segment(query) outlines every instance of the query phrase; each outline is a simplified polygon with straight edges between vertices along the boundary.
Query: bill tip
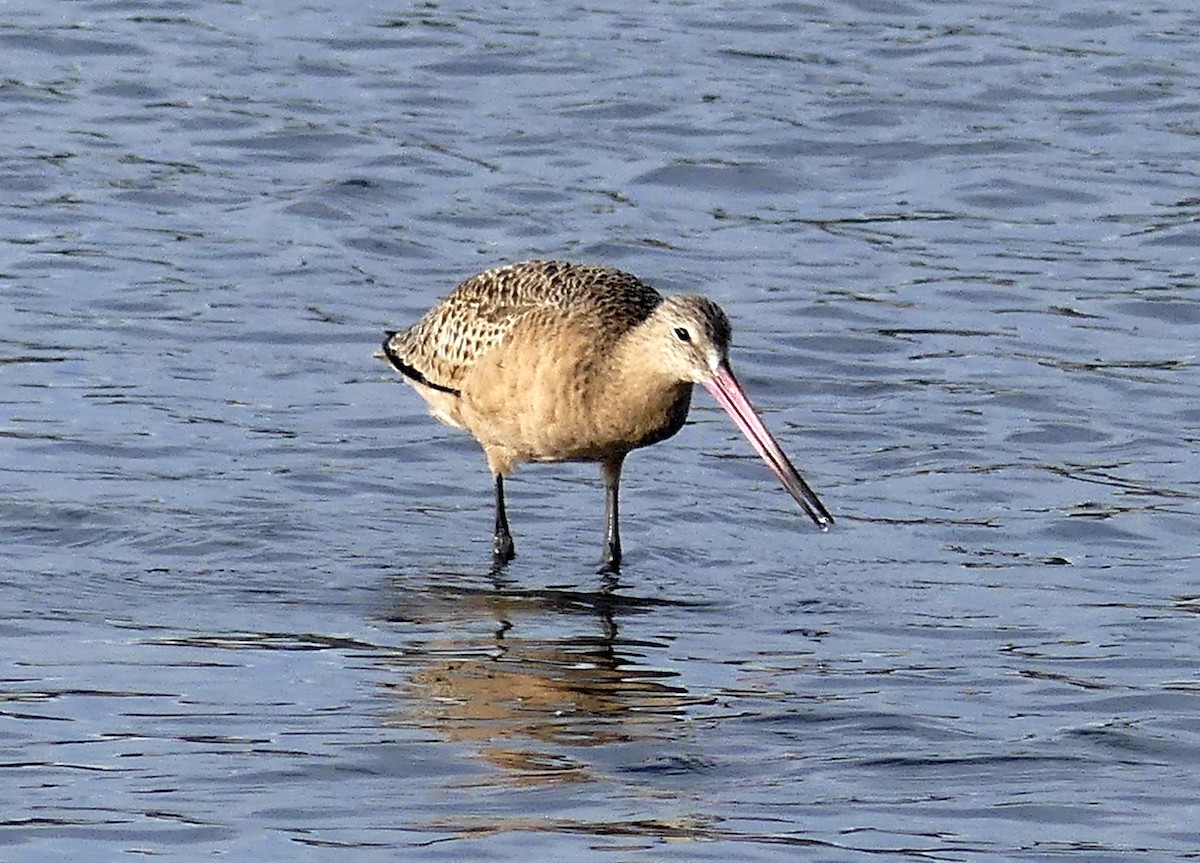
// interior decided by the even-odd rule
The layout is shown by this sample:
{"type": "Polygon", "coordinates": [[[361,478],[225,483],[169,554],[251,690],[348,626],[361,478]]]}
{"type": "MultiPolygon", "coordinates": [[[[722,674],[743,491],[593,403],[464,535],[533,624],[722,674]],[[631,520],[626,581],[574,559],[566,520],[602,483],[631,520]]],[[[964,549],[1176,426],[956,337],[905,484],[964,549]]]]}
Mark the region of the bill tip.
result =
{"type": "Polygon", "coordinates": [[[834,521],[833,517],[825,513],[812,513],[812,519],[821,532],[828,532],[834,521]]]}

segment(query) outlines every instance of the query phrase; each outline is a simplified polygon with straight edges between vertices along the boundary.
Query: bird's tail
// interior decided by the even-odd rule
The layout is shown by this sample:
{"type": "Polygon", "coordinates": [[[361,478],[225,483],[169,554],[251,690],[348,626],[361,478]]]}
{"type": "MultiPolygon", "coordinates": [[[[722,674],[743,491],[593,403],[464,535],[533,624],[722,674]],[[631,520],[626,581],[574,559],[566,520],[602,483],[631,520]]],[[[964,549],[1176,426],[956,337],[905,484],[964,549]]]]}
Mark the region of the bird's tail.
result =
{"type": "Polygon", "coordinates": [[[394,341],[399,331],[385,331],[385,337],[380,350],[374,353],[373,357],[385,360],[398,372],[413,381],[437,391],[457,396],[462,395],[459,390],[436,383],[430,380],[418,369],[404,360],[395,348],[394,341]]]}

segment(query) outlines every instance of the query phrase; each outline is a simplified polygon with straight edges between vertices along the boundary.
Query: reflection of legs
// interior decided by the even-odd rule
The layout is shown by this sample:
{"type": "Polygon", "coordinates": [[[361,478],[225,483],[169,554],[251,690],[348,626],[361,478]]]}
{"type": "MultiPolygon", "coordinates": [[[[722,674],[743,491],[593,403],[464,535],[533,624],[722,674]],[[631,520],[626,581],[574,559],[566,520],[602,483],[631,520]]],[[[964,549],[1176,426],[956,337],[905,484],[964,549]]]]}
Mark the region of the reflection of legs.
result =
{"type": "Polygon", "coordinates": [[[508,524],[505,507],[502,475],[496,473],[495,480],[495,523],[493,545],[493,566],[502,567],[511,561],[515,555],[515,547],[508,524]]]}
{"type": "Polygon", "coordinates": [[[611,658],[615,668],[617,661],[615,650],[615,641],[619,633],[618,625],[616,621],[615,614],[618,598],[615,593],[621,586],[618,573],[614,571],[603,571],[601,575],[601,585],[596,594],[596,610],[603,630],[603,651],[605,656],[611,658]]]}
{"type": "Polygon", "coordinates": [[[605,543],[601,565],[601,572],[618,572],[622,556],[619,532],[619,508],[618,503],[620,474],[624,457],[624,453],[602,462],[602,473],[606,494],[606,518],[605,543]]]}

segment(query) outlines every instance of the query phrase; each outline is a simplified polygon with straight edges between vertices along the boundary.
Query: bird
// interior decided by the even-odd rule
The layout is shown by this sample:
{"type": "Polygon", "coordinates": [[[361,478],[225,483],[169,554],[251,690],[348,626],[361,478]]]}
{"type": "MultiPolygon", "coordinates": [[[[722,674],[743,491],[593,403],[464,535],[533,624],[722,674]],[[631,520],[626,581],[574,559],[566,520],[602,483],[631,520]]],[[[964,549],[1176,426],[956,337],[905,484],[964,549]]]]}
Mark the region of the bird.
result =
{"type": "Polygon", "coordinates": [[[604,540],[600,572],[618,573],[622,559],[618,504],[621,470],[629,452],[673,437],[686,423],[695,383],[704,386],[731,417],[786,490],[821,530],[827,530],[834,519],[767,429],[733,373],[729,359],[732,326],[723,310],[712,300],[693,294],[665,296],[632,274],[610,267],[551,260],[535,260],[495,267],[466,279],[406,331],[385,330],[382,348],[373,355],[388,362],[425,401],[436,420],[470,433],[482,447],[495,485],[495,513],[492,552],[493,570],[504,568],[516,555],[505,506],[504,479],[520,464],[534,462],[599,462],[606,498],[604,540]]]}

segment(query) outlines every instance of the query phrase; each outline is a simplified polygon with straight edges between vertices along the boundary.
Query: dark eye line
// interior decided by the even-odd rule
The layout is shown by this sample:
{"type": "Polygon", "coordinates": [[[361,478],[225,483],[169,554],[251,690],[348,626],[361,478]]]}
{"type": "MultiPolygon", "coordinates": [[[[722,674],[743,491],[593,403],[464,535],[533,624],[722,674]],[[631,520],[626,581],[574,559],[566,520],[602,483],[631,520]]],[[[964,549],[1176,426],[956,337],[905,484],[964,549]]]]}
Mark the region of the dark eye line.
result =
{"type": "Polygon", "coordinates": [[[691,341],[691,334],[685,327],[676,327],[674,333],[680,341],[687,343],[691,341]]]}

